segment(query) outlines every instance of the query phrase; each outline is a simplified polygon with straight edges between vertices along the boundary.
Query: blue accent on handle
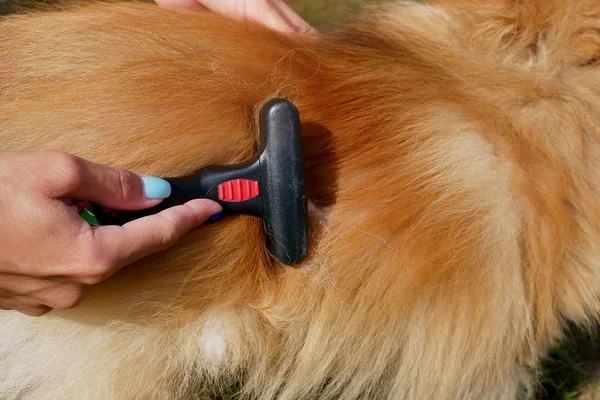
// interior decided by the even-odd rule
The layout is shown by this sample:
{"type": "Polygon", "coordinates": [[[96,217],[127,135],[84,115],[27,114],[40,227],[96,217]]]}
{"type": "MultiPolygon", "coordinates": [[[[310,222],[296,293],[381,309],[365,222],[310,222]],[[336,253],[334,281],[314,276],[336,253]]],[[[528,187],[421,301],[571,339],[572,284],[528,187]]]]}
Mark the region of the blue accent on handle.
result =
{"type": "Polygon", "coordinates": [[[225,215],[225,211],[221,211],[209,217],[206,222],[209,223],[215,222],[221,220],[225,215]]]}

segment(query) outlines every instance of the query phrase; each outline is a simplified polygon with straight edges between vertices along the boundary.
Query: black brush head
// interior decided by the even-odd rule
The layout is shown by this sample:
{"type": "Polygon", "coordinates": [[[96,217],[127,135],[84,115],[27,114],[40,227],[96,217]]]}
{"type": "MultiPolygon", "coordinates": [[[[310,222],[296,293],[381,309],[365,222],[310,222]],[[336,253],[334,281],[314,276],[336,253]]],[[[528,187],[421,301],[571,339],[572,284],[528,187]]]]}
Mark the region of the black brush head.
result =
{"type": "Polygon", "coordinates": [[[107,210],[97,205],[92,205],[94,214],[101,225],[122,225],[134,219],[159,212],[169,207],[182,204],[194,198],[208,198],[220,203],[226,213],[254,215],[263,218],[267,245],[272,255],[286,265],[295,265],[303,260],[307,252],[307,202],[305,186],[303,151],[299,114],[295,106],[288,100],[277,98],[265,103],[261,110],[259,118],[260,138],[260,146],[255,156],[246,162],[238,165],[218,166],[207,167],[190,176],[166,179],[171,183],[172,194],[158,205],[149,209],[136,211],[107,210]]]}
{"type": "Polygon", "coordinates": [[[294,265],[303,260],[307,251],[307,202],[305,186],[303,151],[299,116],[296,108],[291,102],[281,99],[275,99],[266,103],[261,112],[260,120],[261,147],[265,148],[259,155],[263,193],[263,215],[268,247],[274,256],[287,265],[294,265]]]}

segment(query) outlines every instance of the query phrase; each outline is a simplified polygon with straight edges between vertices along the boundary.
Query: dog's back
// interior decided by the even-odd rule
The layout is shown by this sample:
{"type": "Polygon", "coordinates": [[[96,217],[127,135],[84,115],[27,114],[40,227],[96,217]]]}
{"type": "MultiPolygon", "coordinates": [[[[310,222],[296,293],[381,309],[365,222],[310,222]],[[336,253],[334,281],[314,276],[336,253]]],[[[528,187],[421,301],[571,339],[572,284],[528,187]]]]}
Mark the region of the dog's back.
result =
{"type": "Polygon", "coordinates": [[[364,398],[451,399],[512,398],[532,381],[528,371],[560,332],[565,318],[585,322],[597,315],[600,290],[598,132],[600,77],[595,63],[599,48],[600,8],[595,1],[529,1],[403,3],[367,13],[335,31],[307,38],[286,37],[253,25],[228,21],[215,15],[132,4],[96,5],[6,19],[0,23],[0,147],[5,150],[62,150],[95,161],[158,176],[184,175],[207,165],[240,162],[256,150],[256,110],[271,96],[289,97],[298,106],[302,119],[310,204],[310,250],[306,262],[295,270],[275,263],[265,249],[260,222],[250,217],[235,217],[191,232],[171,249],[122,270],[97,288],[79,308],[36,319],[5,313],[0,324],[0,397],[32,399],[87,399],[192,398],[202,388],[243,381],[242,394],[262,398],[364,398]]]}

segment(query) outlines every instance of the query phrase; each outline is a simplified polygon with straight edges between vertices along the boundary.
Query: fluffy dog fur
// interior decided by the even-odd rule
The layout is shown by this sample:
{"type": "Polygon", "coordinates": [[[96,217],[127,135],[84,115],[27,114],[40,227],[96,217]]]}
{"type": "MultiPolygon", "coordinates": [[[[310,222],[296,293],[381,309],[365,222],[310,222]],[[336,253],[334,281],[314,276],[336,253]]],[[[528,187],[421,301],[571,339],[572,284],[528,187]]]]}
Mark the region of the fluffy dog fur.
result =
{"type": "Polygon", "coordinates": [[[600,69],[600,2],[593,0],[443,0],[427,3],[403,2],[366,12],[332,31],[305,38],[281,35],[251,24],[233,22],[210,13],[163,9],[142,4],[99,4],[2,19],[0,23],[0,148],[7,150],[63,150],[95,161],[158,176],[183,175],[210,164],[240,162],[256,150],[256,111],[265,100],[277,95],[295,100],[302,117],[310,202],[310,255],[298,269],[278,265],[266,252],[259,220],[240,216],[192,231],[173,248],[128,267],[96,288],[80,307],[35,319],[7,311],[0,314],[0,398],[5,399],[193,399],[204,388],[219,388],[241,380],[241,397],[264,399],[361,398],[416,399],[513,399],[535,386],[536,364],[569,320],[585,325],[596,320],[600,307],[600,69]]]}

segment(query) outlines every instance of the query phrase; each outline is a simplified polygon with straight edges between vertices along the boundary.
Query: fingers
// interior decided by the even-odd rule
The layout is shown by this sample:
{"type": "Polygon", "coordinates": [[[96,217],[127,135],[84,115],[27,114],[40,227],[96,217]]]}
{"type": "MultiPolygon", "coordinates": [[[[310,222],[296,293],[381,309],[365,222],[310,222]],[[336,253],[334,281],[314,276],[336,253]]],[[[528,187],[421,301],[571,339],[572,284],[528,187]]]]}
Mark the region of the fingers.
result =
{"type": "Polygon", "coordinates": [[[26,296],[14,295],[2,295],[0,298],[0,308],[7,310],[14,310],[22,313],[27,315],[37,317],[45,314],[51,310],[51,308],[40,303],[35,300],[26,296]]]}
{"type": "Polygon", "coordinates": [[[87,286],[73,282],[63,282],[56,286],[52,287],[47,287],[30,293],[29,296],[43,305],[55,309],[62,309],[64,310],[73,308],[79,305],[85,298],[89,291],[87,286]]]}
{"type": "Polygon", "coordinates": [[[12,294],[29,295],[43,289],[55,287],[59,284],[57,281],[44,279],[29,276],[14,274],[2,273],[0,276],[0,294],[8,292],[12,294]]]}
{"type": "Polygon", "coordinates": [[[199,199],[190,201],[183,205],[169,208],[157,214],[141,218],[128,223],[122,226],[108,226],[98,227],[90,231],[90,235],[85,239],[89,242],[81,246],[88,249],[84,254],[90,254],[94,260],[91,269],[84,271],[78,278],[80,282],[87,284],[94,284],[104,280],[121,267],[151,254],[165,249],[171,246],[184,234],[203,223],[212,215],[219,212],[223,209],[218,203],[205,199],[199,199]]]}
{"type": "Polygon", "coordinates": [[[66,153],[49,153],[45,156],[51,158],[52,171],[46,176],[45,185],[49,195],[55,198],[83,199],[100,204],[106,207],[127,210],[133,210],[147,208],[159,203],[161,199],[168,197],[171,190],[168,182],[159,178],[149,177],[141,177],[135,173],[118,168],[97,164],[66,153]]]}
{"type": "Polygon", "coordinates": [[[299,33],[308,33],[315,30],[303,19],[283,0],[273,0],[243,1],[231,0],[227,1],[219,0],[155,0],[157,4],[167,7],[196,8],[200,8],[203,6],[217,13],[235,18],[248,19],[255,21],[271,29],[286,33],[292,32],[299,33]]]}
{"type": "Polygon", "coordinates": [[[198,1],[194,0],[156,0],[156,3],[161,6],[167,7],[182,8],[189,8],[191,9],[196,8],[200,8],[202,7],[200,3],[198,1]]]}
{"type": "Polygon", "coordinates": [[[269,7],[273,10],[271,18],[268,25],[272,29],[284,32],[309,33],[314,31],[310,24],[297,14],[285,1],[277,0],[267,0],[269,7]]]}
{"type": "Polygon", "coordinates": [[[43,279],[22,275],[4,274],[0,274],[0,304],[7,304],[1,299],[14,298],[10,303],[14,306],[18,304],[23,305],[42,305],[50,308],[65,309],[69,309],[74,307],[81,303],[87,293],[87,288],[79,283],[67,281],[63,279],[43,279]]]}

